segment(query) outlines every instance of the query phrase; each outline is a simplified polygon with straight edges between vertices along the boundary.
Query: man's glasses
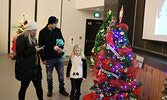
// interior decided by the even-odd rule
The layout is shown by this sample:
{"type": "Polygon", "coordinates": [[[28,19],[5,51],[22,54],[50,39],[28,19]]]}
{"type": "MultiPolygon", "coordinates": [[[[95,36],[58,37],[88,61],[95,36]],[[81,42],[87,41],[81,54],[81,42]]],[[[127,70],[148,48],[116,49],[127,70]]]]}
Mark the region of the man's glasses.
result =
{"type": "Polygon", "coordinates": [[[59,23],[58,22],[58,19],[56,19],[55,24],[59,23]]]}

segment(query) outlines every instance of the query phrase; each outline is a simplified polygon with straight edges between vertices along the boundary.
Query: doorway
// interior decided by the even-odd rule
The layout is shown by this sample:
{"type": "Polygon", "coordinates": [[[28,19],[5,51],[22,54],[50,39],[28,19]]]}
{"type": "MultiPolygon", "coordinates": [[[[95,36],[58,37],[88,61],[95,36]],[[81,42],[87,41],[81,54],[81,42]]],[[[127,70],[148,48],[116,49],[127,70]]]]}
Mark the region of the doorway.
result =
{"type": "Polygon", "coordinates": [[[96,35],[98,33],[98,29],[99,31],[101,24],[102,26],[103,21],[101,20],[87,19],[86,22],[86,31],[85,44],[85,48],[84,52],[85,56],[91,56],[92,53],[91,52],[92,48],[94,47],[96,35]]]}

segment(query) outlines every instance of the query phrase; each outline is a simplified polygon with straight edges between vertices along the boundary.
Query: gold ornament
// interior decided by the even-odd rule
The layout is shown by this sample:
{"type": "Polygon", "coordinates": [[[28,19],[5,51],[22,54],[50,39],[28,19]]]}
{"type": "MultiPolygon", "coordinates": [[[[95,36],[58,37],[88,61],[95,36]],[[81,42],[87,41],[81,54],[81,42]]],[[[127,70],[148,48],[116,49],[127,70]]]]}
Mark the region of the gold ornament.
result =
{"type": "Polygon", "coordinates": [[[102,29],[101,32],[104,32],[104,29],[102,29]]]}
{"type": "Polygon", "coordinates": [[[126,48],[125,44],[124,46],[123,44],[122,48],[126,48]]]}
{"type": "Polygon", "coordinates": [[[124,35],[124,32],[120,32],[121,35],[124,35]]]}

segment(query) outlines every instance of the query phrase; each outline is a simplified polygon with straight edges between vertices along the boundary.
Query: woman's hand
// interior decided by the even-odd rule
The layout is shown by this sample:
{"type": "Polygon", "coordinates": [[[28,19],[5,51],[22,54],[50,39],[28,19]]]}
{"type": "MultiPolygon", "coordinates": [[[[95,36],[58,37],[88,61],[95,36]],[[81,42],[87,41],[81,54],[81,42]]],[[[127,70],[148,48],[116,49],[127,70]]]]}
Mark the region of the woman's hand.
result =
{"type": "Polygon", "coordinates": [[[35,46],[35,48],[37,52],[45,48],[43,47],[35,46]]]}
{"type": "Polygon", "coordinates": [[[69,80],[69,77],[67,77],[67,80],[69,80]]]}

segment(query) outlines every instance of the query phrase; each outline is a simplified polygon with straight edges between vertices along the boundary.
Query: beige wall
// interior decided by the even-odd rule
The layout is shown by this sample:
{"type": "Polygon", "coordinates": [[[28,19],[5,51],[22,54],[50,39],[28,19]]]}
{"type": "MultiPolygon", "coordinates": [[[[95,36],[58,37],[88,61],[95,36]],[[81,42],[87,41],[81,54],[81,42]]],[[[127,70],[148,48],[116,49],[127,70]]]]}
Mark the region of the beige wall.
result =
{"type": "MultiPolygon", "coordinates": [[[[73,45],[70,45],[70,36],[74,36],[75,40],[74,42],[77,44],[80,44],[84,52],[85,41],[85,37],[86,23],[86,19],[96,19],[98,18],[94,18],[94,12],[92,11],[78,10],[75,8],[76,0],[69,0],[71,1],[64,0],[63,5],[63,9],[62,24],[62,28],[61,28],[64,38],[66,42],[65,43],[66,55],[70,55],[71,54],[73,45]],[[79,39],[79,38],[81,35],[82,39],[79,39]]],[[[103,17],[102,17],[98,19],[103,19],[103,17]]]]}
{"type": "Polygon", "coordinates": [[[25,17],[28,21],[30,20],[34,20],[35,16],[35,0],[16,0],[13,2],[11,2],[11,32],[10,45],[11,43],[10,48],[11,46],[10,51],[12,47],[12,41],[14,36],[16,36],[17,27],[16,29],[17,26],[18,28],[19,23],[23,22],[24,17],[22,16],[25,15],[25,17]]]}
{"type": "MultiPolygon", "coordinates": [[[[95,7],[99,7],[104,6],[104,0],[76,0],[76,9],[90,8],[95,7]]],[[[73,0],[71,0],[71,1],[72,1],[73,0]]]]}
{"type": "Polygon", "coordinates": [[[0,14],[1,12],[0,19],[0,54],[3,53],[7,53],[8,51],[8,10],[9,6],[8,8],[9,3],[8,0],[0,0],[0,14]]]}
{"type": "MultiPolygon", "coordinates": [[[[48,22],[48,18],[51,16],[55,16],[59,19],[60,19],[61,7],[61,0],[48,0],[50,1],[46,0],[38,0],[38,6],[37,11],[38,9],[37,14],[37,22],[39,26],[37,33],[37,37],[39,32],[42,28],[44,28],[48,22]]],[[[60,27],[60,23],[58,23],[58,27],[60,27]]]]}
{"type": "MultiPolygon", "coordinates": [[[[69,37],[72,36],[75,38],[75,43],[80,44],[83,50],[84,50],[86,23],[86,19],[99,19],[103,20],[103,12],[101,18],[94,18],[94,12],[89,10],[77,10],[76,7],[76,1],[78,0],[63,0],[62,15],[62,23],[61,28],[64,38],[66,42],[65,43],[66,55],[70,55],[72,51],[72,45],[69,44],[69,37]],[[82,37],[82,39],[79,39],[79,37],[82,37]]],[[[10,38],[11,46],[12,48],[12,39],[16,34],[17,28],[16,28],[23,19],[23,15],[25,15],[25,17],[28,21],[30,20],[34,20],[35,15],[35,1],[33,0],[15,0],[15,2],[12,2],[11,7],[12,11],[11,12],[11,26],[12,24],[11,31],[11,40],[10,38]],[[18,2],[20,4],[25,4],[23,5],[18,6],[18,2]]],[[[39,28],[37,33],[37,37],[38,39],[38,34],[39,32],[47,23],[49,16],[56,16],[59,20],[58,27],[60,27],[61,9],[61,0],[49,0],[49,3],[48,0],[38,0],[37,21],[39,28]]],[[[7,43],[4,43],[2,44],[6,46],[6,50],[3,50],[7,52],[7,43]]],[[[7,34],[7,25],[5,30],[7,34]]],[[[3,11],[7,13],[9,11],[3,11]]],[[[0,16],[1,19],[4,17],[0,16]]],[[[3,0],[5,1],[7,0],[3,0]]]]}

